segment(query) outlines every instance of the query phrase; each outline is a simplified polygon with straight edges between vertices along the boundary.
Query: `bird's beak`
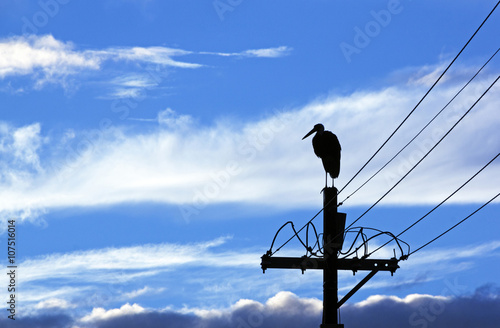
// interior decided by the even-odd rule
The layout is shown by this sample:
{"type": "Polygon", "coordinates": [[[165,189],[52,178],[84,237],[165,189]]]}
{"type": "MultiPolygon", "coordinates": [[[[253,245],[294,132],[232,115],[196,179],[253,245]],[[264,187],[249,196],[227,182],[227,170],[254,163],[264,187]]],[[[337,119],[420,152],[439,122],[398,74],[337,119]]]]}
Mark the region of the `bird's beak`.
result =
{"type": "Polygon", "coordinates": [[[315,132],[316,132],[316,130],[314,127],[312,130],[305,135],[302,139],[303,140],[315,132]]]}

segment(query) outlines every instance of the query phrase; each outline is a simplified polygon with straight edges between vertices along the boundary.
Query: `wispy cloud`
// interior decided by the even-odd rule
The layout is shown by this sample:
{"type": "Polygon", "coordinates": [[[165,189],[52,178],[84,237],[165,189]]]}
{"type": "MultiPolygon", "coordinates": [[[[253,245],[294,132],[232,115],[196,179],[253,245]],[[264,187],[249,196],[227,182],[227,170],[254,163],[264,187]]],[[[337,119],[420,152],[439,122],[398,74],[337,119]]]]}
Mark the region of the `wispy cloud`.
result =
{"type": "Polygon", "coordinates": [[[222,56],[245,57],[249,57],[272,58],[276,58],[283,57],[288,55],[292,52],[293,48],[286,46],[282,46],[278,47],[246,50],[241,52],[234,52],[230,53],[224,52],[198,52],[201,54],[205,54],[222,56]]]}
{"type": "Polygon", "coordinates": [[[241,53],[245,56],[256,57],[270,58],[274,58],[286,56],[290,54],[292,50],[292,48],[285,46],[280,46],[280,47],[261,49],[255,49],[247,50],[241,53]]]}
{"type": "Polygon", "coordinates": [[[49,299],[39,302],[35,307],[36,310],[45,310],[64,309],[75,308],[76,306],[77,305],[72,304],[67,301],[63,299],[55,298],[49,298],[49,299]]]}
{"type": "MultiPolygon", "coordinates": [[[[186,69],[196,69],[204,66],[205,64],[175,60],[174,58],[189,55],[199,55],[208,54],[222,56],[233,56],[271,58],[281,57],[290,53],[291,48],[283,46],[271,48],[247,50],[237,53],[220,53],[196,52],[159,46],[143,47],[113,47],[101,49],[81,49],[75,44],[55,39],[52,35],[28,35],[26,36],[17,36],[0,40],[0,78],[4,79],[22,76],[32,76],[36,82],[35,87],[40,88],[49,83],[66,84],[68,77],[82,75],[81,73],[90,71],[94,73],[103,70],[106,63],[114,62],[125,63],[136,63],[186,69]]],[[[137,95],[139,89],[154,87],[156,82],[137,76],[120,77],[110,81],[111,85],[116,84],[122,87],[116,90],[114,95],[118,98],[137,95]]]]}
{"type": "Polygon", "coordinates": [[[156,86],[157,84],[156,82],[152,80],[152,78],[146,75],[142,74],[143,75],[137,74],[131,74],[133,75],[128,75],[119,77],[112,80],[111,83],[119,86],[133,88],[144,88],[156,86]]]}
{"type": "Polygon", "coordinates": [[[252,266],[258,264],[259,254],[239,255],[240,259],[236,260],[234,252],[212,252],[211,249],[225,243],[226,238],[221,238],[207,242],[185,245],[171,244],[156,244],[119,248],[110,248],[63,254],[52,254],[38,258],[25,260],[20,264],[23,268],[23,278],[25,282],[40,281],[46,279],[61,278],[71,278],[77,276],[79,281],[105,282],[109,283],[115,280],[125,281],[136,278],[142,271],[150,271],[157,274],[161,270],[171,270],[178,266],[192,265],[197,266],[252,266]],[[96,272],[101,273],[96,276],[96,272]]]}
{"type": "Polygon", "coordinates": [[[146,286],[144,288],[131,291],[132,292],[127,292],[123,294],[123,298],[124,297],[127,299],[132,299],[142,295],[148,294],[152,294],[161,293],[167,288],[153,288],[146,286]]]}
{"type": "Polygon", "coordinates": [[[193,53],[192,52],[183,50],[164,47],[134,47],[130,48],[111,48],[99,51],[95,51],[94,53],[99,56],[118,61],[119,60],[136,61],[162,65],[183,68],[198,68],[204,66],[200,64],[176,61],[171,58],[181,56],[193,53]]]}
{"type": "MultiPolygon", "coordinates": [[[[150,244],[118,248],[109,248],[72,252],[60,254],[49,254],[27,259],[18,264],[23,267],[23,310],[29,312],[51,307],[87,307],[91,304],[105,304],[118,300],[129,300],[163,293],[167,289],[171,295],[179,293],[177,279],[182,277],[185,287],[199,284],[194,276],[185,277],[185,271],[197,270],[203,272],[214,270],[218,272],[231,268],[250,269],[254,271],[259,266],[260,251],[243,250],[237,251],[220,247],[227,245],[228,237],[222,237],[210,241],[184,244],[165,243],[161,244],[150,244]],[[147,278],[149,282],[147,286],[136,288],[147,278]],[[162,281],[161,286],[156,283],[162,281]]],[[[215,292],[207,290],[201,294],[210,296],[215,292]]],[[[8,297],[5,291],[0,291],[0,297],[8,297]]],[[[212,280],[205,275],[203,279],[212,280]]]]}
{"type": "Polygon", "coordinates": [[[118,98],[135,99],[141,99],[144,95],[145,91],[157,88],[163,79],[159,72],[151,73],[152,74],[134,73],[117,77],[108,82],[107,82],[112,90],[109,94],[102,98],[109,98],[114,99],[118,98]]]}

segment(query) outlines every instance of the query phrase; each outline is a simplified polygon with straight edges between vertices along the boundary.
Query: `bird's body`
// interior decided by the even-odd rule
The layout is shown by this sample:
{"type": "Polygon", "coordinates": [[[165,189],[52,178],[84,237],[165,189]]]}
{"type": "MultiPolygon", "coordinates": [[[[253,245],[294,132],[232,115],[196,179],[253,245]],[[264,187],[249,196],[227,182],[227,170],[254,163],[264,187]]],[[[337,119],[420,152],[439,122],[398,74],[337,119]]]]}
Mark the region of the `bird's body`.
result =
{"type": "Polygon", "coordinates": [[[334,179],[339,176],[340,168],[341,148],[340,144],[336,135],[329,131],[324,131],[321,135],[318,133],[314,136],[312,141],[313,145],[314,153],[322,160],[325,171],[330,174],[331,178],[334,179]]]}
{"type": "Polygon", "coordinates": [[[314,136],[312,141],[314,152],[321,159],[326,173],[331,175],[332,181],[339,176],[340,168],[341,151],[341,147],[337,137],[334,133],[324,130],[324,126],[321,124],[316,124],[312,130],[302,139],[304,139],[313,133],[316,132],[315,136],[314,136]]]}

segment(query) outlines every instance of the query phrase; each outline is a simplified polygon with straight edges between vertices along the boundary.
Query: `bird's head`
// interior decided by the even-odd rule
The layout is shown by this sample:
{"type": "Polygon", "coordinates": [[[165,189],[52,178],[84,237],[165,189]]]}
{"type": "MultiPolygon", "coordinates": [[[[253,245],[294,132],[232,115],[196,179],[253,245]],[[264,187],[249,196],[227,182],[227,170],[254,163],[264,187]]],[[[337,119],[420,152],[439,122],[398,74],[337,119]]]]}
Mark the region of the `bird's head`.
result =
{"type": "Polygon", "coordinates": [[[320,134],[324,132],[324,126],[321,124],[316,124],[311,131],[306,134],[302,139],[303,140],[315,132],[321,133],[320,134]]]}

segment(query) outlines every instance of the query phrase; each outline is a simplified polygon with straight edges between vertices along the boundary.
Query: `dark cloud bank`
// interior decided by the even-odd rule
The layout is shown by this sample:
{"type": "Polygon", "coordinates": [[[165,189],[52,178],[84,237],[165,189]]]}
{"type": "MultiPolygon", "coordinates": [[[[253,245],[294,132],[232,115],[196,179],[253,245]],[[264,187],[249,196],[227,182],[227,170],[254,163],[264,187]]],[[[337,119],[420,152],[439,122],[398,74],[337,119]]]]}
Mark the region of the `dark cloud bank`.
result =
{"type": "MultiPolygon", "coordinates": [[[[282,293],[278,301],[261,304],[254,302],[245,302],[223,311],[212,311],[210,315],[196,315],[192,313],[181,313],[173,311],[146,311],[141,313],[117,315],[109,318],[85,321],[65,315],[47,315],[35,317],[19,318],[14,322],[5,318],[0,318],[0,327],[33,328],[130,328],[134,327],[165,328],[272,328],[288,327],[318,328],[321,320],[321,301],[300,298],[291,293],[282,293]]],[[[487,328],[500,328],[500,289],[489,286],[478,289],[474,295],[449,298],[420,295],[411,295],[404,299],[388,296],[374,296],[365,301],[355,304],[346,304],[342,309],[341,316],[346,328],[355,328],[368,327],[373,328],[402,327],[435,328],[439,327],[468,328],[476,327],[487,328]]]]}

